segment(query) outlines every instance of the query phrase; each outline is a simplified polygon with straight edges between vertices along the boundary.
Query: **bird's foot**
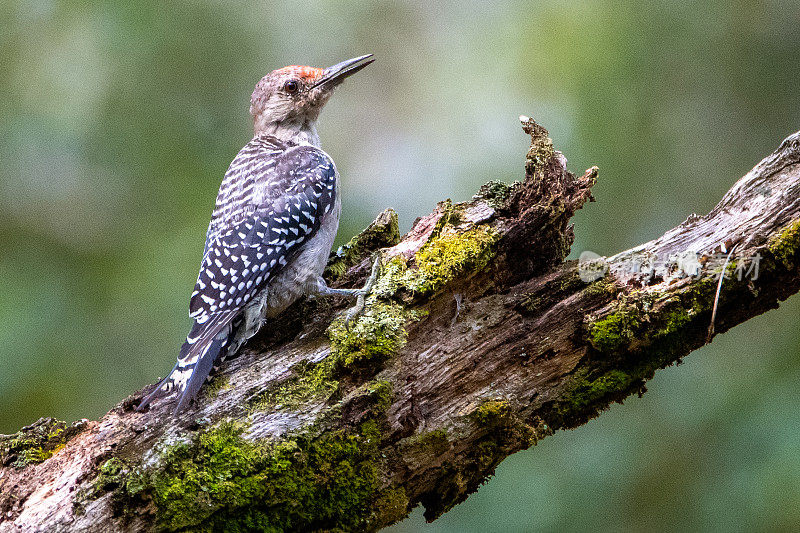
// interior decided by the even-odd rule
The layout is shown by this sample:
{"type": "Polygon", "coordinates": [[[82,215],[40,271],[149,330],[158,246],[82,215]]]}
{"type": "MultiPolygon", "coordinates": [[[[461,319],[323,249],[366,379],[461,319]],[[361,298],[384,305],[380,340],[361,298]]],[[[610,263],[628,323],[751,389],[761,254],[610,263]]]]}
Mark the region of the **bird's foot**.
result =
{"type": "Polygon", "coordinates": [[[372,289],[380,270],[380,265],[381,259],[379,255],[373,263],[371,273],[367,281],[363,287],[359,289],[349,289],[331,288],[320,278],[316,287],[315,296],[342,295],[356,298],[356,304],[344,312],[345,323],[348,324],[363,312],[366,297],[372,289]]]}
{"type": "Polygon", "coordinates": [[[345,324],[348,325],[363,312],[365,305],[365,299],[371,290],[376,280],[380,269],[381,259],[379,255],[373,262],[371,273],[365,285],[360,289],[355,289],[356,300],[356,304],[345,311],[344,316],[345,324]]]}

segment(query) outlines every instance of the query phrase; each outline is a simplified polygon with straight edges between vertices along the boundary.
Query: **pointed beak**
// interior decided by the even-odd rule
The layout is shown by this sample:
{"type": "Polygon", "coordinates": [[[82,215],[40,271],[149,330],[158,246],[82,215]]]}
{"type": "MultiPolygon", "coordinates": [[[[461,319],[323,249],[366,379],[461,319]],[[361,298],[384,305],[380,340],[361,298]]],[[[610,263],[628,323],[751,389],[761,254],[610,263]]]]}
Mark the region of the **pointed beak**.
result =
{"type": "Polygon", "coordinates": [[[372,54],[368,54],[363,56],[358,57],[347,60],[332,66],[325,69],[323,75],[311,88],[323,87],[331,89],[339,84],[346,78],[362,69],[373,62],[372,54]]]}

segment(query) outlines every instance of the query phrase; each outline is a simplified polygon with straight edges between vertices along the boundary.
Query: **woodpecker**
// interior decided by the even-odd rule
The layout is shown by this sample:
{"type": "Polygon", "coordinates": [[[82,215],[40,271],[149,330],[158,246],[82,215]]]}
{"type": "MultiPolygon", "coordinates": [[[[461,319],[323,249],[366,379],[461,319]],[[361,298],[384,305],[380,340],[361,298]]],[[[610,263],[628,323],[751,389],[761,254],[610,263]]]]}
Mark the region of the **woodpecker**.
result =
{"type": "MultiPolygon", "coordinates": [[[[254,137],[239,152],[230,165],[221,184],[207,232],[203,258],[189,308],[194,323],[180,350],[175,367],[137,407],[141,410],[154,400],[176,390],[181,393],[174,413],[185,407],[196,395],[214,367],[256,333],[265,321],[276,316],[302,296],[340,294],[359,297],[360,306],[371,282],[361,289],[333,289],[328,287],[322,277],[338,227],[341,208],[338,173],[331,157],[321,149],[316,124],[321,110],[341,81],[375,61],[370,54],[344,61],[325,69],[302,66],[288,66],[269,73],[258,82],[252,95],[250,109],[254,125],[254,137]]],[[[376,262],[371,280],[375,277],[376,262]]]]}

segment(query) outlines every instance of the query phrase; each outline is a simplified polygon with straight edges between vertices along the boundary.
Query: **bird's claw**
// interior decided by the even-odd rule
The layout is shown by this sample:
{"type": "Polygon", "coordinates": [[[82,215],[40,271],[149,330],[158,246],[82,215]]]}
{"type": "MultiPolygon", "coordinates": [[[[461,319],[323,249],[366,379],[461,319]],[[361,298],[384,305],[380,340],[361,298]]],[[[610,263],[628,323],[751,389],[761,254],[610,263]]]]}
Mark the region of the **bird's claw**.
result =
{"type": "Polygon", "coordinates": [[[356,304],[351,307],[344,312],[344,320],[345,326],[349,327],[352,323],[363,311],[365,306],[364,297],[363,295],[358,295],[356,304]]]}

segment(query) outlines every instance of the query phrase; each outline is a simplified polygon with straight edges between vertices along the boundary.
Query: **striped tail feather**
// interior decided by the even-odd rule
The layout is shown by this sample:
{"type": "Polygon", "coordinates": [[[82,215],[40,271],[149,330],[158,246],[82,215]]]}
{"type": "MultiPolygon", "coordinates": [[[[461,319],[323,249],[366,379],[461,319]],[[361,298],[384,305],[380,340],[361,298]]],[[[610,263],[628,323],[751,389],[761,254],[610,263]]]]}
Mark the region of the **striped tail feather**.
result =
{"type": "Polygon", "coordinates": [[[224,356],[230,340],[232,328],[231,323],[236,314],[232,312],[225,312],[213,316],[208,320],[201,323],[196,321],[180,350],[177,362],[168,376],[162,380],[150,394],[137,406],[137,410],[141,410],[151,402],[167,395],[177,389],[181,394],[174,413],[180,412],[196,395],[210,374],[216,362],[224,356]]]}

